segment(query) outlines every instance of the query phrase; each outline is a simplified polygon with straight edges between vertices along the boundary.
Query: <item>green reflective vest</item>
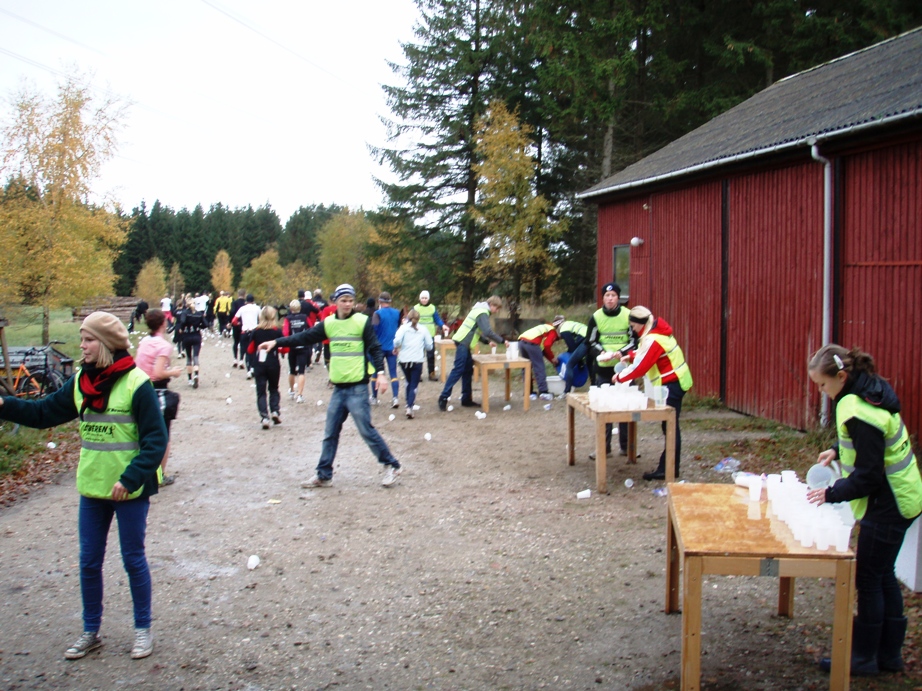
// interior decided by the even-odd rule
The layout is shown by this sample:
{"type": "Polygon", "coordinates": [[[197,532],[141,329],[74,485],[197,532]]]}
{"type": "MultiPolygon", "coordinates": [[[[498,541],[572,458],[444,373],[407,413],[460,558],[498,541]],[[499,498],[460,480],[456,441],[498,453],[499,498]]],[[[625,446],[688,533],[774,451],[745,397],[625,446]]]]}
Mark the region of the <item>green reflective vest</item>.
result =
{"type": "Polygon", "coordinates": [[[583,338],[587,337],[587,325],[577,322],[568,320],[562,323],[559,329],[559,333],[562,334],[567,332],[571,332],[583,338]]]}
{"type": "MultiPolygon", "coordinates": [[[[922,510],[922,480],[912,448],[910,436],[899,415],[873,406],[855,394],[847,394],[836,404],[836,425],[839,447],[839,456],[844,478],[854,471],[856,454],[853,442],[848,433],[845,423],[852,418],[856,418],[880,430],[885,441],[884,464],[885,474],[902,516],[908,519],[919,515],[922,510]]],[[[863,497],[850,502],[853,514],[858,521],[864,516],[869,498],[863,497]]]]}
{"type": "Polygon", "coordinates": [[[434,316],[436,310],[435,306],[431,304],[424,306],[417,304],[413,308],[420,314],[419,324],[425,327],[429,332],[431,336],[435,335],[436,328],[434,316]]]}
{"type": "MultiPolygon", "coordinates": [[[[79,426],[81,448],[76,477],[78,493],[89,498],[110,499],[114,484],[119,481],[124,471],[137,456],[140,448],[137,425],[131,414],[132,400],[136,389],[150,378],[143,371],[135,367],[116,381],[110,393],[106,410],[102,413],[96,413],[86,409],[79,426]]],[[[74,383],[74,402],[79,412],[84,398],[77,383],[81,372],[77,371],[74,383]]],[[[129,496],[130,500],[141,495],[143,486],[129,496]]]]}
{"type": "Polygon", "coordinates": [[[547,324],[542,324],[529,329],[520,335],[519,340],[530,340],[546,334],[550,331],[554,330],[554,326],[547,324]]]}
{"type": "Polygon", "coordinates": [[[368,317],[364,314],[354,313],[347,319],[337,319],[335,313],[328,316],[323,322],[325,332],[330,342],[330,381],[335,384],[359,383],[365,378],[366,368],[366,356],[363,338],[363,334],[368,317]]]}
{"type": "MultiPolygon", "coordinates": [[[[616,352],[628,344],[630,339],[629,311],[623,305],[616,316],[607,316],[601,308],[592,315],[599,332],[599,343],[606,352],[616,352]]],[[[604,362],[597,362],[598,367],[613,369],[618,361],[618,357],[604,362]]]]}
{"type": "Polygon", "coordinates": [[[671,370],[662,373],[655,363],[646,374],[654,386],[662,385],[662,377],[675,372],[682,390],[688,392],[693,384],[692,376],[682,351],[674,337],[660,334],[648,334],[652,339],[661,346],[671,365],[671,370]]]}
{"type": "Polygon", "coordinates": [[[475,332],[471,342],[476,340],[479,336],[479,330],[476,324],[478,317],[485,314],[489,316],[490,312],[489,307],[475,307],[469,313],[453,337],[454,342],[461,343],[473,329],[475,332]]]}

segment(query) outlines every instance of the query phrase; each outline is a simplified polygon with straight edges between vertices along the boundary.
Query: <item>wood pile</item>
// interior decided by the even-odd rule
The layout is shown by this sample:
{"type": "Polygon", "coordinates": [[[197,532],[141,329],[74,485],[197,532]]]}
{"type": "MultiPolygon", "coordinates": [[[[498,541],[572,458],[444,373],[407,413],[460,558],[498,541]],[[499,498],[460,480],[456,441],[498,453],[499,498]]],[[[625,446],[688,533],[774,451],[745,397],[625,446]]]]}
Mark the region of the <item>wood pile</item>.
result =
{"type": "Polygon", "coordinates": [[[72,309],[73,321],[81,321],[92,312],[97,311],[104,311],[112,313],[124,322],[129,322],[133,311],[134,311],[138,302],[138,298],[130,297],[98,297],[87,300],[82,306],[72,309]]]}

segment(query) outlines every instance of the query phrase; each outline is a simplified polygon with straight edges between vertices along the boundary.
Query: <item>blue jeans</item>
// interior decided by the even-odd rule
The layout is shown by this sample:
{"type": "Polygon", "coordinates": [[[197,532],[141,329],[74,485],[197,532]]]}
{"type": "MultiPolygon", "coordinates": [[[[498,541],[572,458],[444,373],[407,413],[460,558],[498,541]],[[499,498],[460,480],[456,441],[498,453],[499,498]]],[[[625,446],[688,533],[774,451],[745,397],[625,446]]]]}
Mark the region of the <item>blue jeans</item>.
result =
{"type": "MultiPolygon", "coordinates": [[[[382,351],[390,375],[393,398],[398,398],[399,388],[399,383],[397,371],[397,357],[393,351],[382,351]]],[[[371,397],[377,399],[378,394],[375,379],[370,379],[371,389],[371,397]]]]}
{"type": "Polygon", "coordinates": [[[149,502],[147,497],[124,501],[93,499],[81,496],[79,507],[78,522],[80,549],[80,578],[85,631],[100,631],[103,609],[103,568],[108,534],[113,515],[117,517],[120,547],[124,567],[127,573],[134,607],[135,628],[149,628],[151,624],[151,608],[152,590],[150,574],[145,552],[145,540],[149,502]]]}
{"type": "Polygon", "coordinates": [[[884,523],[861,519],[857,542],[856,559],[857,623],[870,626],[880,625],[888,618],[898,618],[903,616],[903,600],[900,586],[894,572],[896,560],[911,520],[900,523],[884,523]]]}
{"type": "MultiPolygon", "coordinates": [[[[547,378],[544,362],[544,355],[541,346],[525,341],[518,341],[520,353],[532,362],[532,371],[538,387],[538,393],[548,393],[546,376],[547,378]]],[[[525,382],[526,387],[531,387],[531,382],[525,382]]]]}
{"type": "Polygon", "coordinates": [[[317,466],[317,476],[324,480],[331,479],[333,474],[333,464],[337,450],[341,429],[350,412],[361,436],[380,463],[398,468],[400,464],[393,456],[380,434],[372,424],[370,407],[366,392],[366,384],[359,383],[351,386],[335,386],[328,406],[325,430],[320,459],[317,466]]]}
{"type": "Polygon", "coordinates": [[[412,408],[415,403],[416,393],[423,371],[423,362],[405,362],[400,364],[407,382],[406,389],[406,403],[407,407],[412,408]]]}
{"type": "Polygon", "coordinates": [[[472,389],[473,361],[469,346],[462,343],[457,343],[455,357],[452,369],[448,375],[445,385],[440,395],[440,398],[450,398],[453,386],[461,379],[462,401],[468,401],[472,400],[472,389]]]}

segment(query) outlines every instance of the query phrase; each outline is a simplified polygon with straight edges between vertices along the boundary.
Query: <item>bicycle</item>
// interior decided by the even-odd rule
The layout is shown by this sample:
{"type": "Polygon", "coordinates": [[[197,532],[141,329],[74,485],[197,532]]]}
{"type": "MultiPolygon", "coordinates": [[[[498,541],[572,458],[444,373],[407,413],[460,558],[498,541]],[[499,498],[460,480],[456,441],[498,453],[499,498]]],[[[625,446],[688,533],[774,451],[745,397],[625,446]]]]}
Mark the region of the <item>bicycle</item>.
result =
{"type": "Polygon", "coordinates": [[[35,399],[41,398],[58,390],[64,385],[65,380],[63,374],[49,364],[49,350],[56,344],[63,344],[63,341],[50,341],[47,345],[31,348],[25,352],[13,378],[13,387],[18,398],[35,399]],[[30,370],[26,363],[30,356],[42,354],[44,358],[43,366],[30,370]]]}

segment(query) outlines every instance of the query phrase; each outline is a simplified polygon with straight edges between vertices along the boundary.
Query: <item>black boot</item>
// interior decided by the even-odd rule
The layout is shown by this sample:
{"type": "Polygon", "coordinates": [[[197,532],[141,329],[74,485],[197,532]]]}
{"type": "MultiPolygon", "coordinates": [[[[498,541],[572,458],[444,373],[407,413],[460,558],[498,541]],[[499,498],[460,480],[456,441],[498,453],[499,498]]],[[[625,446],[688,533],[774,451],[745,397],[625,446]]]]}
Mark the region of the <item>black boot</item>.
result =
{"type": "Polygon", "coordinates": [[[878,666],[881,671],[896,672],[902,671],[904,667],[901,651],[907,628],[907,617],[885,619],[882,629],[877,657],[878,666]]]}
{"type": "MultiPolygon", "coordinates": [[[[864,625],[853,622],[853,629],[851,659],[850,664],[852,676],[876,676],[879,672],[877,659],[879,645],[881,641],[882,625],[864,625]]],[[[820,667],[823,671],[829,672],[831,668],[831,658],[821,658],[820,667]]]]}

